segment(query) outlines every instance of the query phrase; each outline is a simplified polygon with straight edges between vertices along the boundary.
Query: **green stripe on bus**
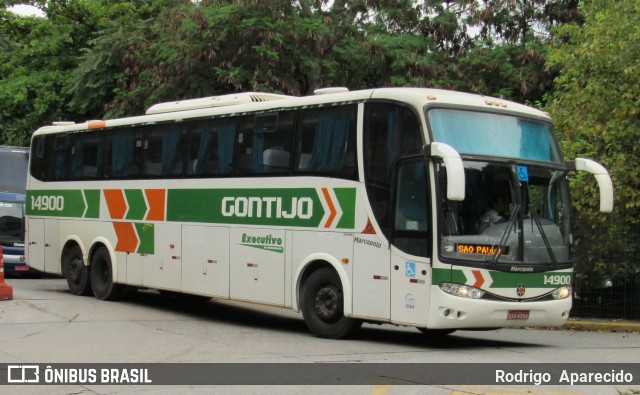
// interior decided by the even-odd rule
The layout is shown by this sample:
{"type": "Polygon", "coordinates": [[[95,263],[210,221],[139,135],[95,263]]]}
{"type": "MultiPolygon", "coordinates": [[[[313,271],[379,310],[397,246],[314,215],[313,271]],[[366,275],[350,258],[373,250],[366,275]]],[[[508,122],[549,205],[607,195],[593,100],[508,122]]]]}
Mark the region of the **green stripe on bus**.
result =
{"type": "Polygon", "coordinates": [[[549,272],[527,273],[495,272],[490,272],[493,282],[489,288],[511,288],[519,286],[521,284],[528,288],[556,288],[563,285],[567,285],[571,284],[572,274],[571,272],[549,272]]]}
{"type": "Polygon", "coordinates": [[[154,254],[154,238],[155,240],[154,224],[150,223],[134,223],[139,240],[139,244],[137,250],[138,253],[154,254]]]}
{"type": "Polygon", "coordinates": [[[344,229],[351,229],[355,227],[355,206],[356,192],[355,188],[334,188],[334,192],[341,208],[343,212],[343,214],[337,225],[337,228],[344,229]]]}
{"type": "Polygon", "coordinates": [[[125,189],[124,192],[128,206],[128,210],[125,219],[130,220],[140,220],[144,219],[144,216],[147,211],[147,206],[142,190],[138,189],[125,189]]]}
{"type": "MultiPolygon", "coordinates": [[[[488,273],[492,281],[489,288],[513,288],[522,285],[528,288],[555,288],[572,283],[573,272],[543,272],[533,273],[511,272],[485,271],[483,269],[482,273],[488,273]]],[[[460,284],[465,284],[469,281],[463,270],[438,268],[433,270],[432,279],[432,285],[437,285],[441,283],[448,282],[460,284]]],[[[480,269],[470,268],[466,271],[478,271],[480,269]]],[[[488,278],[483,281],[487,283],[488,278]]]]}
{"type": "Polygon", "coordinates": [[[98,218],[100,209],[100,190],[27,190],[26,215],[58,217],[91,218],[98,218]]]}
{"type": "Polygon", "coordinates": [[[83,190],[87,204],[87,209],[85,213],[85,218],[99,218],[100,210],[100,190],[83,190]]]}
{"type": "MultiPolygon", "coordinates": [[[[289,226],[317,228],[323,226],[322,219],[328,214],[323,207],[324,197],[321,197],[315,188],[266,188],[262,189],[173,189],[167,191],[167,221],[257,225],[272,226],[289,226]]],[[[342,214],[336,226],[342,229],[352,229],[355,222],[355,196],[356,192],[354,188],[335,188],[334,192],[338,201],[332,204],[338,204],[342,214]]]]}

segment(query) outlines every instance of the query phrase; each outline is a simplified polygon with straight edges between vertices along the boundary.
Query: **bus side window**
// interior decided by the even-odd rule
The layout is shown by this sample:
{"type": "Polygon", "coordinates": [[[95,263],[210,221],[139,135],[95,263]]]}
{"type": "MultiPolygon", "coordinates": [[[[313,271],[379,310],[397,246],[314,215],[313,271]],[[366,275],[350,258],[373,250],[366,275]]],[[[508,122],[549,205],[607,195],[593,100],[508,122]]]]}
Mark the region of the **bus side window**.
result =
{"type": "Polygon", "coordinates": [[[140,130],[122,129],[109,134],[105,168],[105,176],[111,178],[137,178],[140,173],[140,167],[142,152],[142,133],[140,130]]]}
{"type": "Polygon", "coordinates": [[[295,111],[283,111],[278,113],[258,114],[254,116],[245,117],[241,131],[238,136],[238,147],[236,173],[241,174],[289,174],[292,138],[295,120],[295,111]]]}
{"type": "Polygon", "coordinates": [[[176,124],[172,125],[159,125],[148,128],[143,147],[144,156],[143,175],[148,177],[173,176],[178,176],[182,174],[184,161],[184,143],[185,137],[183,124],[176,124]]]}
{"type": "Polygon", "coordinates": [[[51,163],[52,159],[51,155],[51,151],[46,149],[47,144],[47,140],[52,140],[53,136],[40,135],[42,136],[36,136],[33,140],[32,147],[34,147],[31,159],[31,167],[30,172],[32,176],[41,181],[48,181],[50,176],[49,170],[52,168],[51,163]]]}
{"type": "Polygon", "coordinates": [[[72,139],[71,164],[70,163],[69,179],[96,179],[102,175],[102,169],[104,161],[104,154],[106,138],[103,132],[95,132],[91,133],[80,133],[71,135],[72,139]]]}
{"type": "Polygon", "coordinates": [[[54,143],[53,165],[52,168],[52,180],[59,181],[64,180],[67,176],[67,166],[69,166],[70,159],[70,152],[68,152],[68,145],[69,139],[66,134],[63,134],[55,136],[54,143]]]}
{"type": "Polygon", "coordinates": [[[299,173],[306,174],[327,174],[349,178],[354,178],[358,175],[356,170],[355,139],[356,121],[355,123],[356,106],[343,106],[339,107],[323,108],[303,113],[296,139],[296,153],[294,170],[299,173]]]}
{"type": "Polygon", "coordinates": [[[224,118],[222,119],[215,119],[198,122],[191,125],[189,139],[189,151],[187,161],[186,174],[192,176],[201,176],[226,175],[230,174],[232,169],[234,156],[234,144],[236,132],[237,118],[224,118]]]}
{"type": "Polygon", "coordinates": [[[428,195],[427,190],[428,186],[423,159],[419,158],[400,161],[396,168],[395,185],[394,225],[392,235],[392,243],[402,251],[418,256],[429,256],[429,251],[428,247],[429,213],[428,195]]]}
{"type": "Polygon", "coordinates": [[[424,143],[418,119],[415,113],[407,107],[391,103],[370,103],[365,106],[364,145],[364,168],[366,187],[373,213],[383,233],[388,237],[391,225],[389,219],[392,167],[399,158],[420,153],[424,143]]]}

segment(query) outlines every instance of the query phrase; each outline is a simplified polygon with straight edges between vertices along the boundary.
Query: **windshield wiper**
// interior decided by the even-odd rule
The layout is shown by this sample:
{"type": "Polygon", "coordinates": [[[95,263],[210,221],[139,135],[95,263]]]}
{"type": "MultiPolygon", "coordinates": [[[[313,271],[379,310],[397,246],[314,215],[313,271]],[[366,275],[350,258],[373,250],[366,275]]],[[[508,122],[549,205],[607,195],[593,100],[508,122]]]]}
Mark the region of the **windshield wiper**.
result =
{"type": "Polygon", "coordinates": [[[486,261],[491,267],[496,264],[502,254],[502,248],[506,248],[506,243],[508,239],[508,236],[511,230],[515,226],[518,215],[520,208],[520,204],[514,204],[513,208],[506,226],[501,235],[499,241],[498,245],[492,245],[492,247],[495,247],[493,255],[486,261]]]}
{"type": "Polygon", "coordinates": [[[556,259],[549,241],[541,223],[540,219],[533,205],[529,205],[529,209],[530,215],[539,231],[541,235],[543,241],[552,263],[552,268],[558,264],[556,259]]]}

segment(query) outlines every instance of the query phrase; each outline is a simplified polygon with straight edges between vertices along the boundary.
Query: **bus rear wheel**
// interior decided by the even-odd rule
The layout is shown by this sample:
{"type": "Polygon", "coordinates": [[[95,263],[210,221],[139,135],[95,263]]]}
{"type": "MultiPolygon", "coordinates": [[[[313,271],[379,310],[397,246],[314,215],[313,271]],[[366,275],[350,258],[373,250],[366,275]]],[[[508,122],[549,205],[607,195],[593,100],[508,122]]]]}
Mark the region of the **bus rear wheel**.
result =
{"type": "Polygon", "coordinates": [[[89,277],[89,269],[84,263],[80,247],[76,245],[67,250],[62,257],[63,272],[67,282],[70,292],[74,295],[83,296],[91,294],[91,286],[89,277]]]}
{"type": "Polygon", "coordinates": [[[362,323],[361,321],[349,318],[344,316],[344,298],[341,283],[338,275],[332,268],[324,267],[313,272],[305,282],[302,292],[302,311],[305,323],[312,333],[318,337],[323,338],[337,339],[349,337],[355,333],[360,327],[362,323]]]}
{"type": "Polygon", "coordinates": [[[122,298],[124,295],[126,290],[126,286],[122,284],[117,284],[113,282],[113,270],[109,252],[104,247],[100,247],[94,254],[91,261],[90,272],[91,287],[96,298],[100,300],[116,300],[122,298]]]}

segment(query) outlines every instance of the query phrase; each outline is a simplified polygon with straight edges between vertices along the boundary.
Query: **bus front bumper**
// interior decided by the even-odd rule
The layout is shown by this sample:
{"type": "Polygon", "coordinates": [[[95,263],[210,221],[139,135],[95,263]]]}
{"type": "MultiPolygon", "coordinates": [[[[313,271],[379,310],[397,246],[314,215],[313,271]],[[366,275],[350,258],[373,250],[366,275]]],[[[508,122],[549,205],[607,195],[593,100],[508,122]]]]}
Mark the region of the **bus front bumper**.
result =
{"type": "Polygon", "coordinates": [[[572,303],[571,297],[558,300],[532,301],[502,301],[478,299],[471,299],[449,295],[435,286],[432,290],[428,324],[428,329],[477,329],[488,328],[549,326],[553,327],[563,325],[568,318],[572,303]]]}

